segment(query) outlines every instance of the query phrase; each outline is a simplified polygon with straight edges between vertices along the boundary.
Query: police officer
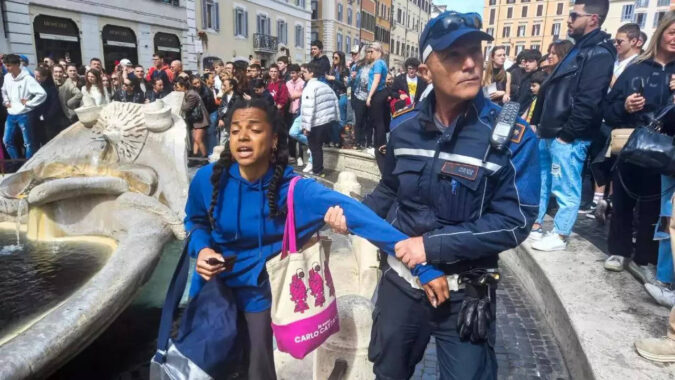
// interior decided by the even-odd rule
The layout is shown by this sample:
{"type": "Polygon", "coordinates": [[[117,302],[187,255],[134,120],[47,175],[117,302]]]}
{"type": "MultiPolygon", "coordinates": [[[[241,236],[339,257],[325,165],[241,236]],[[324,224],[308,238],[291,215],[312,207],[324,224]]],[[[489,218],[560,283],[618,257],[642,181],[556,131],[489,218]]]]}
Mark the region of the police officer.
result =
{"type": "MultiPolygon", "coordinates": [[[[527,236],[538,210],[540,184],[536,137],[523,120],[518,118],[506,148],[500,149],[489,142],[501,108],[486,99],[481,90],[483,63],[481,40],[491,41],[492,37],[481,31],[481,19],[477,13],[464,14],[447,11],[428,22],[420,38],[421,59],[420,74],[435,87],[427,98],[412,108],[401,110],[392,121],[390,138],[386,151],[386,162],[381,181],[373,192],[363,202],[411,238],[397,243],[395,256],[382,261],[383,275],[378,287],[369,355],[378,379],[406,379],[412,376],[416,365],[422,358],[431,335],[436,339],[441,379],[494,379],[497,375],[497,364],[494,351],[495,323],[489,320],[495,316],[495,289],[474,286],[458,280],[470,275],[491,273],[498,267],[498,254],[520,244],[527,236]],[[464,319],[470,320],[472,311],[484,309],[487,303],[490,312],[482,324],[467,331],[458,328],[458,317],[465,328],[464,319]],[[436,275],[432,281],[416,277],[408,269],[420,264],[433,265],[436,275]]],[[[337,231],[345,232],[347,223],[339,209],[331,209],[326,216],[326,222],[337,231]]]]}

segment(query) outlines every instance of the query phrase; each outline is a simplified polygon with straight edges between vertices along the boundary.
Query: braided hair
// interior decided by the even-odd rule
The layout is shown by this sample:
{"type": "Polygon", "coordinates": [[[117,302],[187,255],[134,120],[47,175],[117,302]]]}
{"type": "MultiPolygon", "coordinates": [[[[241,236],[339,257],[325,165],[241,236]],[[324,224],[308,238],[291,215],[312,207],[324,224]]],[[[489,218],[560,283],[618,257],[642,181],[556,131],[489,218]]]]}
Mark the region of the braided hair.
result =
{"type": "MultiPolygon", "coordinates": [[[[229,133],[233,115],[238,109],[255,108],[264,111],[268,122],[272,128],[272,133],[277,136],[277,141],[276,150],[273,150],[270,165],[274,167],[274,172],[268,188],[267,197],[271,217],[277,217],[283,215],[283,212],[278,208],[277,203],[279,195],[279,189],[289,157],[288,152],[288,140],[286,128],[284,127],[281,116],[275,107],[263,99],[253,98],[247,101],[239,97],[232,106],[232,112],[228,112],[229,115],[225,121],[225,127],[229,133]]],[[[228,139],[218,160],[214,165],[212,175],[210,179],[213,189],[211,201],[208,213],[212,229],[215,225],[215,220],[214,211],[221,190],[220,186],[222,174],[228,171],[230,167],[235,160],[231,153],[228,139]]]]}

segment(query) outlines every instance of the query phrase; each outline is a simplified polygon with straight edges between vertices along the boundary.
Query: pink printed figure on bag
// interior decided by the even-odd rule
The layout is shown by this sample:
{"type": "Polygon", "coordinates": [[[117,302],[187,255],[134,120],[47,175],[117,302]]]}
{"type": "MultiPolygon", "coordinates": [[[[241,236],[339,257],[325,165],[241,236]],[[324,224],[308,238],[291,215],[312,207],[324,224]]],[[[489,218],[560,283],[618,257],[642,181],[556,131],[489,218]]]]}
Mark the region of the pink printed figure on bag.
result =
{"type": "Polygon", "coordinates": [[[298,313],[304,313],[305,310],[310,309],[306,301],[308,297],[307,294],[307,288],[302,279],[305,275],[302,269],[298,269],[295,275],[292,276],[290,287],[291,300],[295,303],[295,307],[294,312],[298,313]]]}
{"type": "Polygon", "coordinates": [[[328,264],[328,263],[327,259],[324,265],[324,268],[326,284],[328,286],[329,290],[329,296],[331,297],[335,296],[335,290],[333,282],[331,273],[328,264]]]}
{"type": "Polygon", "coordinates": [[[315,298],[315,306],[320,307],[325,303],[324,286],[323,279],[320,274],[321,268],[319,264],[315,262],[309,272],[309,284],[310,290],[312,294],[315,298]]]}

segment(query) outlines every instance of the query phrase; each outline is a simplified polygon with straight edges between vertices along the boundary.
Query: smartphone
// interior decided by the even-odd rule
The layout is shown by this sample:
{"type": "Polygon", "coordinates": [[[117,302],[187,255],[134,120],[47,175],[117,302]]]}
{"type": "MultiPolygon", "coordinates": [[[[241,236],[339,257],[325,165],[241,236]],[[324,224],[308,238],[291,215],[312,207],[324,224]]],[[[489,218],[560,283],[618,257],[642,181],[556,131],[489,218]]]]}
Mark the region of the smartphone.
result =
{"type": "Polygon", "coordinates": [[[225,267],[225,271],[228,272],[232,270],[236,259],[236,256],[232,255],[233,256],[223,256],[223,260],[220,260],[214,257],[212,257],[207,260],[206,260],[208,264],[213,266],[218,265],[224,265],[225,267]]]}
{"type": "Polygon", "coordinates": [[[635,77],[632,81],[632,85],[634,92],[640,95],[641,96],[643,96],[644,92],[644,82],[643,78],[639,77],[635,77]]]}

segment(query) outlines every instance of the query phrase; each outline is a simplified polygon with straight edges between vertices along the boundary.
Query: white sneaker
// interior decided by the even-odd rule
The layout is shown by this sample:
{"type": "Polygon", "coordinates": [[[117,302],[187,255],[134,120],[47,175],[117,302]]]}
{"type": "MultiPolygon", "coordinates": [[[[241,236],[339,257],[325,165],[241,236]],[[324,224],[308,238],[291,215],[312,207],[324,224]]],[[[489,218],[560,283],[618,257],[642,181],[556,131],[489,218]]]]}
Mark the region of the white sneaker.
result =
{"type": "Polygon", "coordinates": [[[303,173],[308,173],[312,171],[313,167],[313,166],[311,162],[307,164],[303,170],[303,173]]]}
{"type": "Polygon", "coordinates": [[[297,166],[300,167],[304,166],[304,162],[302,158],[298,157],[296,161],[297,166]]]}
{"type": "Polygon", "coordinates": [[[559,234],[555,233],[545,235],[541,240],[533,242],[531,246],[535,250],[551,252],[552,251],[556,251],[565,250],[567,246],[567,241],[562,239],[559,234]]]}
{"type": "Polygon", "coordinates": [[[645,288],[658,304],[666,307],[671,308],[675,305],[675,291],[665,286],[660,286],[649,283],[645,283],[645,288]]]}
{"type": "Polygon", "coordinates": [[[611,255],[605,260],[604,264],[604,268],[607,270],[616,272],[620,272],[624,270],[626,258],[622,256],[616,255],[611,255]]]}
{"type": "Polygon", "coordinates": [[[545,233],[542,227],[539,227],[541,228],[531,230],[530,234],[529,234],[527,239],[531,241],[538,241],[542,239],[545,235],[545,233]]]}
{"type": "Polygon", "coordinates": [[[651,284],[655,283],[656,279],[656,273],[655,268],[652,264],[648,265],[637,265],[632,259],[627,265],[627,270],[637,279],[644,284],[650,283],[651,284]]]}

